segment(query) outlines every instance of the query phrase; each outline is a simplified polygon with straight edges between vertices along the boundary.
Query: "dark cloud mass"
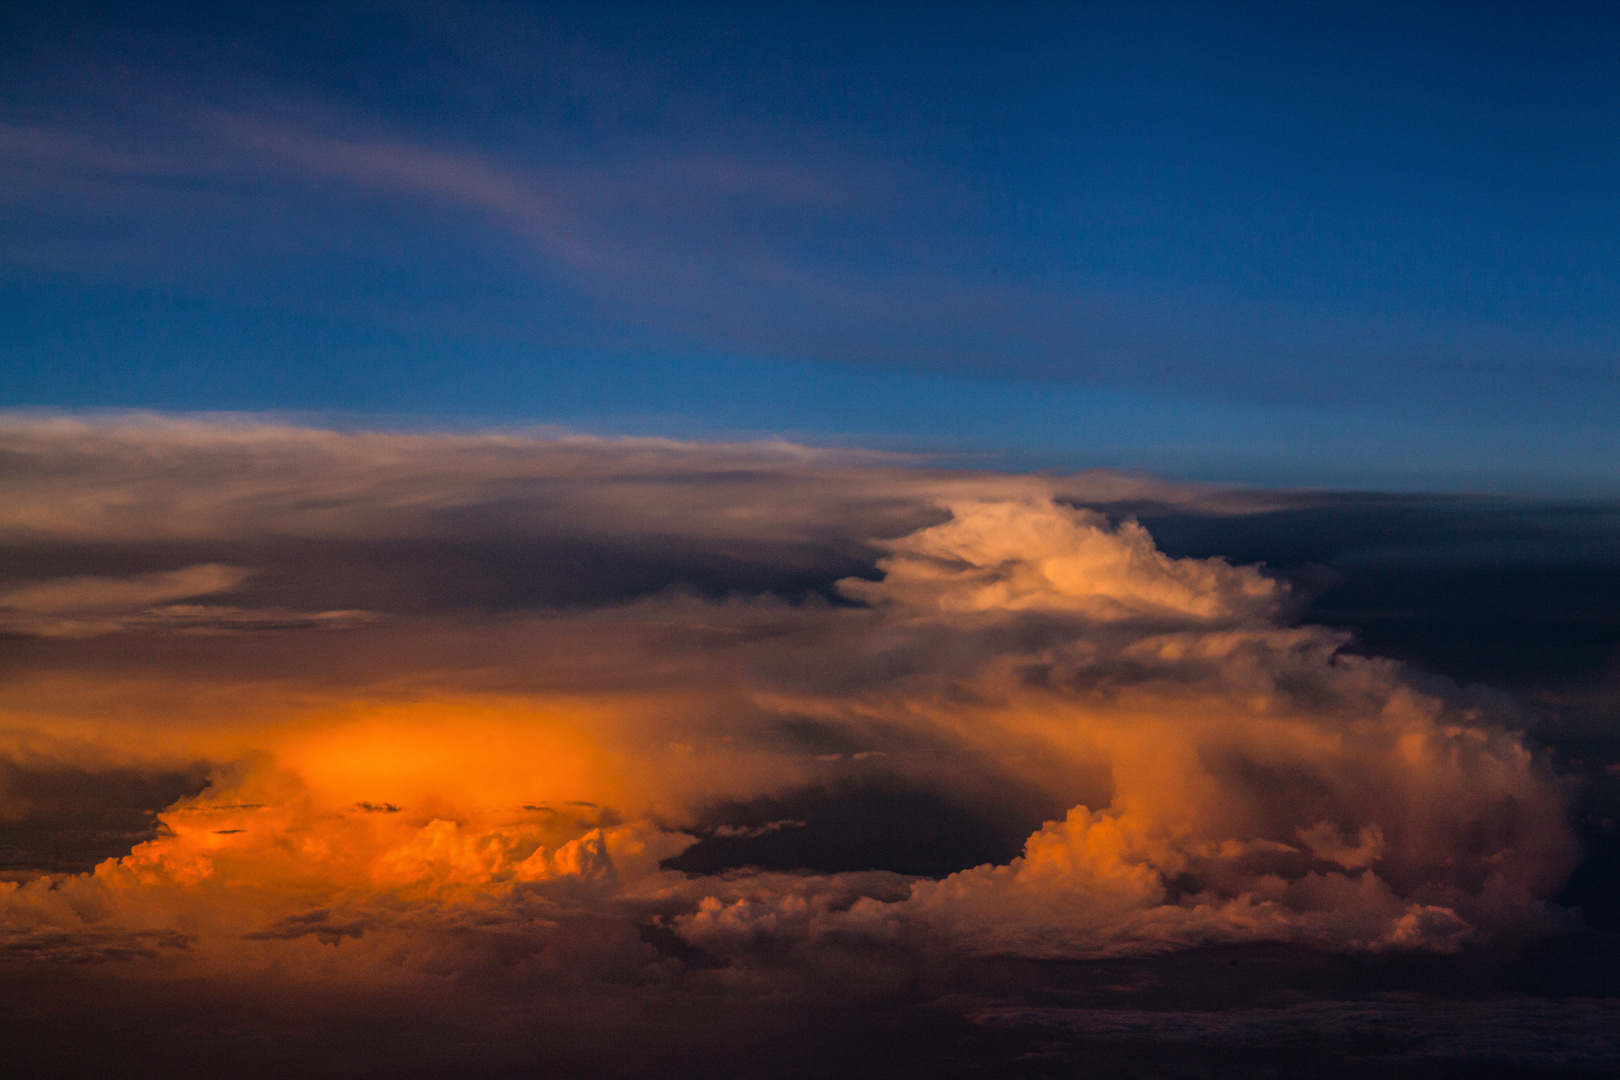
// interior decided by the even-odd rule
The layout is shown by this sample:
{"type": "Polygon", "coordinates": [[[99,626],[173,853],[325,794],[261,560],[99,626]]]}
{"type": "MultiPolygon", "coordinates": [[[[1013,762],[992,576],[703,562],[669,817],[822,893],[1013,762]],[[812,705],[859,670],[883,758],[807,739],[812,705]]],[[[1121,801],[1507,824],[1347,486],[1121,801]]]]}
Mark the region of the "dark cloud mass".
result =
{"type": "Polygon", "coordinates": [[[28,1075],[78,1075],[98,1059],[126,1062],[128,1075],[771,1075],[1248,1075],[1259,1066],[1311,1075],[1597,1075],[1615,1072],[1620,656],[1613,617],[1620,517],[1608,506],[1192,487],[1107,472],[1036,476],[951,470],[872,453],[565,436],[342,434],[259,422],[10,418],[0,431],[0,953],[6,1038],[28,1075]]]}
{"type": "Polygon", "coordinates": [[[31,877],[42,869],[57,872],[85,872],[104,859],[126,855],[132,846],[158,837],[157,813],[178,801],[199,794],[207,784],[207,765],[197,764],[182,770],[153,771],[135,768],[81,769],[48,762],[31,767],[25,760],[0,759],[0,874],[31,877]]]}

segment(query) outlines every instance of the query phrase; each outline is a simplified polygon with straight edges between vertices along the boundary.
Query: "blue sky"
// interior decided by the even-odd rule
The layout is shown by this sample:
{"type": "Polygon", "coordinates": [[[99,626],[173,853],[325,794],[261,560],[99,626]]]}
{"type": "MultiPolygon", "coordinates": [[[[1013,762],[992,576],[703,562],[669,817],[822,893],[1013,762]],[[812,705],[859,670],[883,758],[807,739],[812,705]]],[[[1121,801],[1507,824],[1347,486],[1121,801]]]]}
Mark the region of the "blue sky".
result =
{"type": "Polygon", "coordinates": [[[701,437],[763,436],[908,448],[1014,468],[1117,465],[1197,480],[1620,495],[1620,123],[1620,10],[1607,5],[1094,4],[1055,5],[447,5],[413,4],[74,5],[0,15],[0,407],[279,411],[340,423],[414,426],[529,425],[701,437]]]}

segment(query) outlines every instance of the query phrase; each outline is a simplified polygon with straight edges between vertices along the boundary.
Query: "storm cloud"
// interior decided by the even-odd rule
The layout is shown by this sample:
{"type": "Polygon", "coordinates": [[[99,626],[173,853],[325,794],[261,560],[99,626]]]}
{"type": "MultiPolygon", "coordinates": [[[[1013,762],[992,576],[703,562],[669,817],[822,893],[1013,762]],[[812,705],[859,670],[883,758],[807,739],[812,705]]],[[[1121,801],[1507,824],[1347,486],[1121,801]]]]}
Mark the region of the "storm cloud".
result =
{"type": "Polygon", "coordinates": [[[6,958],[247,986],[270,970],[312,988],[435,996],[434,986],[517,986],[573,997],[772,994],[803,1001],[888,993],[938,966],[1004,959],[1111,962],[1221,947],[1289,946],[1348,956],[1444,956],[1559,932],[1571,916],[1553,902],[1581,855],[1568,823],[1572,788],[1521,734],[1528,715],[1510,698],[1353,650],[1349,633],[1299,621],[1310,579],[1214,557],[1168,556],[1136,517],[1191,514],[1208,521],[1294,512],[1321,502],[1315,494],[1191,488],[1117,474],[1011,475],[930,469],[925,462],[781,445],[713,445],[555,436],[346,434],[266,424],[133,419],[13,419],[4,427],[5,691],[0,721],[7,821],[31,823],[1,893],[6,958]],[[67,801],[99,790],[109,831],[73,866],[40,864],[67,801]]]}

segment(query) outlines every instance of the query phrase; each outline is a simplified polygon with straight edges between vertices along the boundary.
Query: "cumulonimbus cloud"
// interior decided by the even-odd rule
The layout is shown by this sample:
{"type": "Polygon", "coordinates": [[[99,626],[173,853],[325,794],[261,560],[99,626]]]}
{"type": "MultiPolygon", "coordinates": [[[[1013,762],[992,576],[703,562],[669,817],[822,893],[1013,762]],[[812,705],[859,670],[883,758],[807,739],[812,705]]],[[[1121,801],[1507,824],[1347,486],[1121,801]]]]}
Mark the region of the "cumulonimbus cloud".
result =
{"type": "Polygon", "coordinates": [[[1448,950],[1537,923],[1575,858],[1557,783],[1523,746],[1501,699],[1417,678],[1397,663],[1345,653],[1342,633],[1288,622],[1288,585],[1257,567],[1165,556],[1142,527],[1075,504],[1199,500],[1231,510],[1288,497],[1197,491],[1104,474],[1063,478],[950,473],[795,448],[481,436],[389,436],[151,421],[121,426],[58,420],[7,425],[2,534],[18,563],[55,569],[0,585],[12,611],[75,618],[237,588],[261,565],[235,634],[181,639],[158,619],[109,624],[99,636],[46,638],[0,709],[0,751],[81,765],[214,761],[210,787],[162,811],[163,834],[83,875],[36,876],[0,893],[10,949],[89,955],[114,946],[222,971],[342,969],[364,979],[411,978],[527,958],[536,971],[569,971],[698,973],[721,979],[852,943],[929,952],[1087,957],[1150,952],[1218,942],[1289,942],[1345,951],[1448,950]],[[801,820],[699,825],[706,807],[812,789],[835,792],[856,780],[940,793],[974,807],[1013,800],[1053,809],[1014,857],[927,879],[892,872],[686,874],[661,865],[704,836],[757,842],[801,833],[801,820]],[[622,573],[657,586],[549,602],[468,603],[447,581],[477,591],[465,552],[508,593],[585,566],[583,550],[612,550],[622,573]],[[362,593],[398,609],[318,636],[298,622],[253,626],[252,611],[306,611],[311,594],[342,612],[362,593]],[[680,574],[744,574],[771,584],[751,591],[684,587],[680,574]],[[97,564],[111,543],[172,567],[115,574],[97,564]]]}

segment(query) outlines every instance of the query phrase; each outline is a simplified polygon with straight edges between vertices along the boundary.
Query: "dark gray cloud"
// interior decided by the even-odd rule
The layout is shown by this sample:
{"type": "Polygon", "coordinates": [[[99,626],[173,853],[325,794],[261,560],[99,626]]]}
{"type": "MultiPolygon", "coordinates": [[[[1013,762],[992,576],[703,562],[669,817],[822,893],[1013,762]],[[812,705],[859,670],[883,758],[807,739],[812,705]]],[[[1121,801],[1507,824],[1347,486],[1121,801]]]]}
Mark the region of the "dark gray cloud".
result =
{"type": "Polygon", "coordinates": [[[207,783],[208,766],[201,762],[181,769],[141,768],[125,766],[75,767],[48,759],[0,758],[0,872],[32,876],[40,870],[69,873],[88,871],[105,859],[125,855],[135,845],[158,837],[160,826],[155,815],[181,799],[197,794],[207,783]]]}

